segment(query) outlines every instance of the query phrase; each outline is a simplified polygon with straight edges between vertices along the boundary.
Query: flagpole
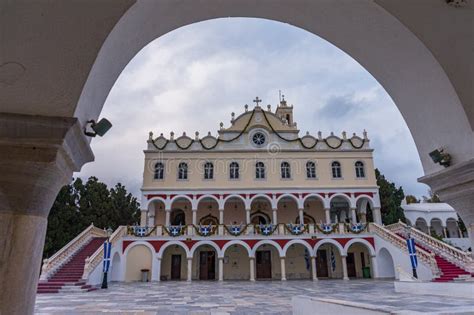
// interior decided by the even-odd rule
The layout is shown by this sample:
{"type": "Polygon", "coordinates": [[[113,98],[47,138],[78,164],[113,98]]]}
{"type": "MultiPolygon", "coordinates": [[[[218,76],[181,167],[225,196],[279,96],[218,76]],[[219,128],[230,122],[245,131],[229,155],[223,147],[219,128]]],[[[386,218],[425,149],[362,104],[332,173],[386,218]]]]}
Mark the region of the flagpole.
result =
{"type": "Polygon", "coordinates": [[[103,289],[107,289],[108,287],[108,270],[110,266],[110,252],[111,250],[110,237],[112,233],[112,229],[108,227],[107,232],[107,238],[104,243],[104,248],[103,269],[103,279],[101,287],[103,289]]]}

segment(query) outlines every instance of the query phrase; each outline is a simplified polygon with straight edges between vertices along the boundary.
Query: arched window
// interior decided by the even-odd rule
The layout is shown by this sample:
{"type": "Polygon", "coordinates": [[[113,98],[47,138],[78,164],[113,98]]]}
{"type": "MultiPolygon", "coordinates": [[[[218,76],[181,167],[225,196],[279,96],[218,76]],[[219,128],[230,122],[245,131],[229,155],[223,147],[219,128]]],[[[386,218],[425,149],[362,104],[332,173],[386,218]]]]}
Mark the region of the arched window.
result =
{"type": "Polygon", "coordinates": [[[188,167],[187,163],[181,162],[178,167],[178,179],[183,180],[189,179],[188,178],[188,167]]]}
{"type": "Polygon", "coordinates": [[[265,166],[263,162],[257,162],[256,165],[256,179],[264,179],[265,177],[265,166]]]}
{"type": "Polygon", "coordinates": [[[239,177],[239,164],[236,162],[232,162],[229,167],[230,179],[238,179],[239,177]]]}
{"type": "Polygon", "coordinates": [[[332,162],[331,166],[332,170],[332,177],[335,178],[341,178],[342,176],[341,168],[341,164],[339,162],[335,161],[336,162],[332,162]]]}
{"type": "Polygon", "coordinates": [[[286,179],[287,179],[291,178],[291,174],[290,165],[288,162],[282,162],[281,165],[281,178],[286,179]]]}
{"type": "Polygon", "coordinates": [[[308,179],[312,179],[316,178],[316,166],[314,162],[312,161],[308,161],[306,164],[306,174],[308,179]]]}
{"type": "Polygon", "coordinates": [[[204,165],[204,179],[213,179],[214,177],[214,172],[213,163],[209,162],[206,162],[204,165]]]}
{"type": "Polygon", "coordinates": [[[356,177],[359,178],[364,178],[365,176],[364,162],[358,161],[355,163],[355,167],[356,177]]]}
{"type": "Polygon", "coordinates": [[[157,162],[155,165],[154,175],[154,179],[158,180],[162,180],[164,177],[164,164],[161,162],[157,162]]]}

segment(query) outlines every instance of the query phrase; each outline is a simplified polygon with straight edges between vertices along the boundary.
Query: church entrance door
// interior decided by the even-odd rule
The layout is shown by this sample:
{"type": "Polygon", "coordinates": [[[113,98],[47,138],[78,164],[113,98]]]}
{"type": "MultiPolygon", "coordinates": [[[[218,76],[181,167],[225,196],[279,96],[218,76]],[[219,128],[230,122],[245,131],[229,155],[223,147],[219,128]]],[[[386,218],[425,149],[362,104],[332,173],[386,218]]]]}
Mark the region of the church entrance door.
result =
{"type": "Polygon", "coordinates": [[[181,278],[181,255],[172,255],[171,258],[171,280],[180,280],[181,278]]]}
{"type": "Polygon", "coordinates": [[[200,268],[199,279],[202,280],[214,280],[215,278],[215,252],[213,251],[201,251],[200,254],[200,268]]]}
{"type": "Polygon", "coordinates": [[[354,253],[348,253],[347,258],[347,265],[348,277],[356,277],[356,269],[354,253]]]}
{"type": "Polygon", "coordinates": [[[329,274],[328,267],[327,258],[327,254],[326,250],[318,250],[317,253],[316,261],[317,267],[317,273],[318,277],[327,278],[328,278],[329,274]]]}
{"type": "Polygon", "coordinates": [[[271,251],[257,251],[256,263],[257,279],[271,279],[272,275],[271,262],[271,251]]]}

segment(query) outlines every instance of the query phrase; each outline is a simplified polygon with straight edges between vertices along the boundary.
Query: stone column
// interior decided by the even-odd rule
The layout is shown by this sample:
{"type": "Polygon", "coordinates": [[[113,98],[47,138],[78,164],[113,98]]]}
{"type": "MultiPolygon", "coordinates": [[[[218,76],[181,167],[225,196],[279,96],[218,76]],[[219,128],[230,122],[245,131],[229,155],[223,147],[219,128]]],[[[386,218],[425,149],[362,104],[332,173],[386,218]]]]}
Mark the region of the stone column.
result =
{"type": "Polygon", "coordinates": [[[458,234],[459,238],[463,238],[464,237],[462,232],[460,228],[459,229],[459,225],[457,228],[458,230],[458,234]]]}
{"type": "Polygon", "coordinates": [[[153,210],[148,212],[148,219],[147,226],[155,226],[155,210],[153,210]]]}
{"type": "Polygon", "coordinates": [[[357,223],[357,219],[356,210],[355,208],[351,208],[351,218],[352,224],[356,224],[357,223]]]}
{"type": "Polygon", "coordinates": [[[330,212],[330,208],[326,208],[324,209],[325,211],[325,216],[326,224],[330,224],[331,223],[330,212]]]}
{"type": "Polygon", "coordinates": [[[168,226],[170,225],[170,217],[171,209],[166,209],[165,212],[165,225],[168,226]]]}
{"type": "Polygon", "coordinates": [[[197,225],[197,209],[193,209],[192,212],[192,223],[193,225],[197,225]]]}
{"type": "Polygon", "coordinates": [[[157,258],[155,262],[156,265],[154,267],[152,273],[151,281],[160,281],[161,273],[161,266],[162,260],[161,258],[157,258]]]}
{"type": "Polygon", "coordinates": [[[0,113],[0,242],[0,314],[18,315],[33,314],[37,287],[49,211],[61,187],[70,183],[74,171],[80,171],[83,164],[92,161],[94,157],[82,128],[76,118],[35,116],[15,114],[0,113]]]}
{"type": "Polygon", "coordinates": [[[444,227],[442,226],[443,237],[446,238],[447,238],[447,227],[444,227]]]}
{"type": "Polygon", "coordinates": [[[255,281],[255,259],[254,257],[250,257],[249,259],[250,267],[250,281],[255,281]]]}
{"type": "Polygon", "coordinates": [[[342,260],[343,279],[344,280],[349,280],[347,268],[347,265],[346,256],[344,255],[345,256],[341,256],[342,260]]]}
{"type": "Polygon", "coordinates": [[[373,218],[374,222],[379,225],[382,225],[382,221],[381,212],[380,208],[374,207],[372,210],[373,218]]]}
{"type": "Polygon", "coordinates": [[[299,209],[299,222],[300,224],[304,224],[304,209],[299,209]]]}
{"type": "Polygon", "coordinates": [[[427,234],[431,236],[431,227],[432,226],[428,225],[427,226],[428,233],[427,234]]]}
{"type": "Polygon", "coordinates": [[[318,280],[317,275],[317,269],[316,258],[315,256],[311,256],[311,262],[312,274],[312,278],[315,282],[316,281],[318,280]]]}
{"type": "Polygon", "coordinates": [[[281,279],[282,281],[286,281],[287,280],[286,277],[286,270],[285,261],[285,257],[281,257],[280,261],[281,263],[281,279]]]}
{"type": "Polygon", "coordinates": [[[249,208],[247,209],[246,210],[246,223],[249,224],[251,223],[250,212],[251,209],[249,208]]]}
{"type": "Polygon", "coordinates": [[[224,209],[219,209],[219,224],[222,224],[220,225],[224,224],[224,209]]]}
{"type": "Polygon", "coordinates": [[[272,216],[273,224],[276,224],[274,225],[278,224],[277,215],[277,209],[275,208],[276,209],[272,209],[272,216]]]}
{"type": "Polygon", "coordinates": [[[224,257],[218,257],[218,279],[219,281],[223,281],[224,279],[224,257]]]}
{"type": "Polygon", "coordinates": [[[189,258],[188,256],[187,261],[187,281],[190,282],[192,281],[192,258],[189,258]]]}
{"type": "Polygon", "coordinates": [[[140,226],[145,226],[147,221],[148,213],[149,212],[145,209],[141,209],[140,214],[141,214],[140,217],[140,226]]]}
{"type": "Polygon", "coordinates": [[[376,258],[376,255],[371,255],[371,274],[373,279],[374,279],[378,278],[378,266],[376,258]]]}

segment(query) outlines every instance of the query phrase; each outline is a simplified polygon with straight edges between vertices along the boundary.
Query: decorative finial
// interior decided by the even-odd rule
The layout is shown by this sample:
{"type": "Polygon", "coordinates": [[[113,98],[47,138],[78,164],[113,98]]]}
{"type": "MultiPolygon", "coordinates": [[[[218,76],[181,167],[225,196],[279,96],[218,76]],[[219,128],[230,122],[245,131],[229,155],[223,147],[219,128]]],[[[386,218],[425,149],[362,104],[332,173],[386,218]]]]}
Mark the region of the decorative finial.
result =
{"type": "Polygon", "coordinates": [[[174,138],[174,133],[172,130],[170,133],[170,140],[172,141],[174,138]]]}
{"type": "Polygon", "coordinates": [[[220,122],[220,128],[223,129],[224,123],[222,122],[220,122]]]}
{"type": "Polygon", "coordinates": [[[334,132],[330,132],[330,136],[334,136],[334,132]]]}
{"type": "Polygon", "coordinates": [[[343,139],[346,140],[347,138],[347,136],[346,131],[343,131],[342,134],[343,139]]]}
{"type": "Polygon", "coordinates": [[[244,107],[245,108],[245,112],[249,111],[248,110],[248,106],[246,103],[244,107]]]}
{"type": "Polygon", "coordinates": [[[353,137],[357,136],[356,135],[355,131],[353,134],[353,137]]]}
{"type": "Polygon", "coordinates": [[[306,135],[309,136],[309,131],[306,131],[306,135]]]}
{"type": "Polygon", "coordinates": [[[259,107],[259,104],[262,100],[257,96],[255,100],[252,101],[255,103],[256,103],[256,107],[259,107]]]}
{"type": "Polygon", "coordinates": [[[211,136],[211,132],[209,130],[207,136],[211,136]]]}
{"type": "Polygon", "coordinates": [[[267,106],[267,109],[270,113],[271,109],[271,105],[269,103],[267,106]]]}
{"type": "Polygon", "coordinates": [[[160,137],[163,137],[163,133],[160,133],[160,137]]]}
{"type": "Polygon", "coordinates": [[[363,133],[363,135],[365,140],[368,140],[367,132],[364,128],[363,133]]]}
{"type": "Polygon", "coordinates": [[[186,137],[186,132],[183,132],[183,135],[181,136],[186,137]]]}
{"type": "Polygon", "coordinates": [[[199,140],[199,133],[197,130],[195,133],[195,139],[198,140],[199,140]]]}
{"type": "Polygon", "coordinates": [[[151,130],[149,133],[149,140],[153,140],[153,133],[151,130]]]}
{"type": "Polygon", "coordinates": [[[322,132],[320,131],[318,131],[318,139],[320,139],[321,141],[322,137],[322,132]]]}

